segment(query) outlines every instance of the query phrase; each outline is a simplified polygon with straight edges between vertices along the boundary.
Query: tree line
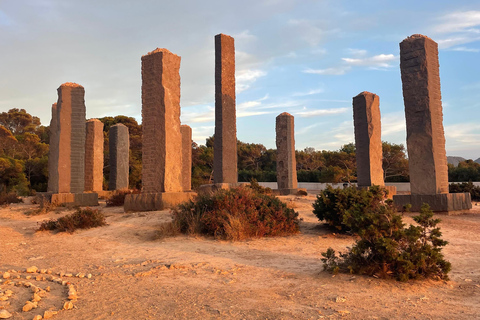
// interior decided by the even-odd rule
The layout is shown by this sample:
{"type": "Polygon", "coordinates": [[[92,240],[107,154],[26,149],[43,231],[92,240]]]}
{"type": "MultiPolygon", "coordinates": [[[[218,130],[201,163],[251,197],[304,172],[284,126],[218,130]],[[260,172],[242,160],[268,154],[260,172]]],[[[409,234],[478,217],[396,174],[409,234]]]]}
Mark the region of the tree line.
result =
{"type": "MultiPolygon", "coordinates": [[[[0,191],[5,192],[14,191],[22,195],[46,191],[48,182],[48,156],[50,131],[48,126],[41,125],[39,118],[31,115],[24,109],[13,109],[0,113],[0,191]]],[[[337,151],[317,150],[311,147],[296,151],[297,177],[299,182],[313,182],[336,183],[356,181],[356,169],[355,146],[352,142],[342,146],[337,151]]],[[[253,180],[271,182],[276,181],[276,150],[267,148],[261,144],[237,141],[238,159],[238,180],[246,182],[253,180]]],[[[121,116],[99,118],[104,124],[104,190],[108,188],[109,166],[109,128],[120,122],[128,127],[130,136],[130,155],[129,181],[131,189],[141,189],[142,145],[142,128],[133,117],[121,116]]],[[[402,144],[382,142],[384,178],[386,182],[409,182],[408,161],[405,148],[402,144]]],[[[205,146],[192,142],[192,183],[193,189],[202,184],[211,183],[213,179],[213,154],[214,136],[206,139],[205,146]]],[[[457,167],[449,165],[449,181],[480,181],[480,164],[468,160],[460,163],[457,167]]]]}

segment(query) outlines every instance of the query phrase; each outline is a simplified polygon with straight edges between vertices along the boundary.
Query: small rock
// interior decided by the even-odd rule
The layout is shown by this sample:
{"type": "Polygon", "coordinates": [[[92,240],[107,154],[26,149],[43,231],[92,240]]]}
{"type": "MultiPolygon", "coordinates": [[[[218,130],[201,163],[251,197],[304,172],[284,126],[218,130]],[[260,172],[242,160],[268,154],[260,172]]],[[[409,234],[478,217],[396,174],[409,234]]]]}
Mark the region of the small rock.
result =
{"type": "Polygon", "coordinates": [[[63,310],[68,310],[73,309],[74,306],[72,302],[71,301],[67,301],[64,303],[63,310]]]}
{"type": "Polygon", "coordinates": [[[37,315],[32,319],[35,320],[41,320],[43,318],[42,315],[37,315]]]}
{"type": "Polygon", "coordinates": [[[80,273],[76,276],[79,278],[84,278],[85,276],[85,274],[84,273],[80,273]]]}
{"type": "Polygon", "coordinates": [[[3,309],[1,310],[0,311],[0,319],[7,319],[12,317],[12,314],[7,311],[8,310],[3,309]]]}
{"type": "Polygon", "coordinates": [[[92,277],[92,274],[88,274],[87,277],[89,279],[93,278],[92,277]]]}
{"type": "Polygon", "coordinates": [[[42,298],[36,293],[34,293],[33,296],[32,301],[37,302],[41,300],[42,298]]]}
{"type": "Polygon", "coordinates": [[[24,306],[23,306],[22,310],[25,312],[27,312],[37,307],[37,304],[33,302],[29,301],[28,300],[24,306]]]}
{"type": "Polygon", "coordinates": [[[29,275],[29,276],[24,277],[28,280],[29,280],[33,277],[29,275]]]}
{"type": "Polygon", "coordinates": [[[74,276],[70,273],[68,273],[64,275],[66,276],[64,277],[70,277],[74,276]]]}
{"type": "Polygon", "coordinates": [[[42,281],[43,279],[43,277],[42,276],[38,276],[34,279],[37,281],[42,281]]]}
{"type": "Polygon", "coordinates": [[[13,291],[9,290],[6,290],[4,293],[5,295],[9,297],[13,295],[13,291]]]}
{"type": "Polygon", "coordinates": [[[9,279],[10,277],[10,273],[8,272],[4,272],[3,275],[4,280],[5,279],[9,279]]]}
{"type": "Polygon", "coordinates": [[[472,282],[472,279],[465,279],[464,281],[468,282],[472,282]]]}
{"type": "Polygon", "coordinates": [[[40,272],[42,274],[46,274],[47,273],[47,269],[41,269],[40,272]]]}
{"type": "Polygon", "coordinates": [[[33,286],[32,285],[31,289],[33,293],[36,293],[40,291],[41,289],[39,287],[33,286]]]}
{"type": "Polygon", "coordinates": [[[31,266],[33,267],[27,268],[26,272],[29,273],[36,273],[38,270],[39,269],[35,266],[31,266]]]}
{"type": "Polygon", "coordinates": [[[50,292],[51,289],[50,286],[47,286],[45,289],[46,292],[50,292]]]}
{"type": "Polygon", "coordinates": [[[43,317],[44,319],[48,319],[51,318],[59,312],[51,310],[49,311],[45,311],[43,317]]]}
{"type": "Polygon", "coordinates": [[[47,293],[45,290],[42,290],[37,293],[41,298],[42,296],[42,298],[46,297],[47,293]]]}
{"type": "Polygon", "coordinates": [[[339,303],[340,302],[346,302],[346,298],[342,297],[336,297],[335,300],[335,302],[339,303]]]}

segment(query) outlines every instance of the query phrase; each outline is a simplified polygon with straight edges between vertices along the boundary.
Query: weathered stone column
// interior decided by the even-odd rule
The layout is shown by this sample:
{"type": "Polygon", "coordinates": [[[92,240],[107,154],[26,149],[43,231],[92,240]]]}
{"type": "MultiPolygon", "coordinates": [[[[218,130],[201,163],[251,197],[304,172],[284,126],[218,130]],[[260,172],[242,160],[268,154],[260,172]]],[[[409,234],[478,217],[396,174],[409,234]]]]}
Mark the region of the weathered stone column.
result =
{"type": "Polygon", "coordinates": [[[57,114],[57,103],[52,104],[52,116],[49,129],[50,131],[49,149],[48,164],[49,179],[48,180],[48,192],[58,192],[58,181],[59,183],[58,174],[58,160],[59,154],[58,145],[59,143],[57,130],[57,121],[58,123],[57,114]]]}
{"type": "Polygon", "coordinates": [[[54,193],[81,193],[84,191],[85,159],[85,118],[86,113],[84,97],[85,92],[83,87],[74,83],[64,83],[58,88],[57,115],[56,132],[55,139],[58,140],[58,160],[54,155],[54,161],[57,160],[53,174],[51,178],[56,180],[52,185],[54,193]]]}
{"type": "Polygon", "coordinates": [[[143,192],[147,193],[168,192],[182,192],[182,153],[177,151],[182,143],[180,128],[180,76],[179,71],[181,58],[166,49],[157,49],[142,57],[142,115],[143,145],[142,157],[143,165],[142,174],[143,192]]]}
{"type": "Polygon", "coordinates": [[[448,193],[448,170],[445,145],[439,71],[438,50],[437,43],[425,36],[419,35],[413,35],[403,41],[400,45],[400,61],[407,128],[407,147],[409,159],[410,181],[412,194],[429,194],[448,193]]]}
{"type": "Polygon", "coordinates": [[[400,43],[400,62],[407,129],[407,147],[409,159],[409,166],[411,195],[405,196],[395,196],[394,201],[399,206],[406,203],[412,204],[412,211],[418,211],[422,203],[428,203],[434,211],[457,211],[471,208],[470,193],[464,193],[448,194],[448,171],[446,155],[440,85],[438,53],[438,44],[431,39],[422,35],[413,35],[400,43]]]}
{"type": "Polygon", "coordinates": [[[182,145],[182,183],[183,191],[191,191],[191,185],[192,163],[192,129],[187,125],[181,125],[182,145]]]}
{"type": "Polygon", "coordinates": [[[102,191],[103,187],[104,146],[103,123],[97,119],[89,119],[86,123],[85,161],[85,191],[96,191],[94,192],[102,191]]]}
{"type": "Polygon", "coordinates": [[[277,180],[278,188],[281,194],[296,193],[298,187],[296,167],[294,130],[294,117],[288,113],[284,112],[276,117],[276,145],[277,149],[276,153],[277,173],[277,180]]]}
{"type": "Polygon", "coordinates": [[[109,130],[109,163],[110,167],[109,184],[109,190],[115,190],[128,189],[129,185],[129,128],[119,122],[118,124],[111,126],[109,130]]]}
{"type": "Polygon", "coordinates": [[[356,160],[358,186],[362,187],[366,187],[374,185],[384,186],[384,181],[382,163],[381,119],[379,105],[379,97],[375,94],[364,91],[353,98],[353,112],[355,132],[356,160]]]}
{"type": "Polygon", "coordinates": [[[236,105],[235,98],[235,56],[234,39],[227,35],[219,34],[215,36],[215,128],[214,151],[214,183],[227,183],[234,184],[238,182],[237,167],[237,150],[236,127],[236,113],[235,109],[236,105]]]}

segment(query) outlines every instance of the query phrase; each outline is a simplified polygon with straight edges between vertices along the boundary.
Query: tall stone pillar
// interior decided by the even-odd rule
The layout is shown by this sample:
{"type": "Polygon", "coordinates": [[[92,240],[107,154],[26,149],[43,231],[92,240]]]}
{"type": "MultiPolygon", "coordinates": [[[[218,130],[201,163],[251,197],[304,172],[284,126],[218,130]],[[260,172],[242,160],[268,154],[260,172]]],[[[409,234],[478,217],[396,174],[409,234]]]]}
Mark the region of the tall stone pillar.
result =
{"type": "Polygon", "coordinates": [[[384,181],[382,163],[381,119],[379,105],[379,99],[378,95],[371,93],[365,91],[353,98],[353,112],[355,132],[356,160],[358,186],[365,187],[375,185],[384,186],[384,181]]]}
{"type": "Polygon", "coordinates": [[[119,122],[118,124],[111,126],[109,130],[109,164],[110,168],[109,183],[109,190],[115,190],[128,189],[129,185],[129,128],[119,122]]]}
{"type": "Polygon", "coordinates": [[[415,34],[400,43],[400,63],[407,129],[407,147],[409,159],[409,165],[411,196],[406,197],[398,196],[394,197],[394,201],[399,205],[405,203],[411,203],[413,211],[418,211],[423,201],[431,206],[433,211],[455,211],[471,208],[470,194],[448,194],[448,171],[445,146],[439,72],[438,49],[438,44],[426,36],[415,34]]]}
{"type": "Polygon", "coordinates": [[[85,191],[92,191],[97,192],[102,191],[103,187],[104,146],[103,123],[97,119],[89,119],[86,123],[85,161],[85,191]]]}
{"type": "Polygon", "coordinates": [[[227,35],[219,34],[215,36],[215,128],[214,151],[214,183],[225,183],[234,184],[238,182],[237,167],[237,150],[236,127],[236,113],[235,109],[236,105],[235,98],[235,56],[234,39],[227,35]]]}
{"type": "Polygon", "coordinates": [[[57,123],[58,122],[57,115],[57,102],[52,105],[52,113],[50,125],[49,129],[50,131],[49,149],[48,164],[49,179],[48,180],[48,192],[58,192],[58,181],[59,183],[58,174],[58,168],[57,170],[59,153],[58,146],[59,140],[58,142],[57,123]]]}
{"type": "Polygon", "coordinates": [[[74,83],[64,83],[58,88],[57,115],[57,133],[55,139],[58,140],[58,158],[52,178],[58,180],[53,183],[57,188],[52,192],[59,193],[82,193],[84,189],[85,165],[85,121],[86,111],[84,97],[85,92],[83,87],[74,83]]]}
{"type": "Polygon", "coordinates": [[[288,113],[284,112],[276,117],[276,145],[277,149],[276,153],[277,173],[277,181],[279,192],[282,194],[296,193],[298,187],[296,167],[294,130],[294,117],[288,113]]]}
{"type": "Polygon", "coordinates": [[[182,153],[177,151],[182,142],[180,130],[180,76],[179,71],[181,58],[166,49],[157,49],[142,57],[142,115],[143,145],[142,157],[143,165],[142,174],[143,192],[147,193],[168,192],[182,192],[182,153]]]}
{"type": "Polygon", "coordinates": [[[182,183],[183,191],[191,191],[191,185],[192,163],[192,129],[187,125],[181,125],[182,145],[182,183]]]}
{"type": "Polygon", "coordinates": [[[142,124],[143,136],[142,159],[143,163],[142,170],[142,180],[143,186],[141,194],[130,194],[125,197],[124,211],[151,211],[164,209],[193,198],[194,192],[184,192],[182,169],[183,164],[182,157],[182,136],[180,128],[180,76],[179,71],[181,58],[166,49],[157,49],[142,57],[142,124]]]}

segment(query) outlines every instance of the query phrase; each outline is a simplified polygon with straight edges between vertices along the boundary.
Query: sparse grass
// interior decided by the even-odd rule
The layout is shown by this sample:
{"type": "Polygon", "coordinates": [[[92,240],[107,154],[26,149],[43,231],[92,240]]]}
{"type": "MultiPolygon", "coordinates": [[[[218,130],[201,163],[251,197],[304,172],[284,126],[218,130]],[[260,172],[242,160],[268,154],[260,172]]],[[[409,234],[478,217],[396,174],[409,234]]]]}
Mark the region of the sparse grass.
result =
{"type": "Polygon", "coordinates": [[[45,214],[56,209],[58,206],[50,201],[45,197],[40,196],[39,198],[38,196],[33,199],[35,200],[31,202],[40,204],[40,206],[38,209],[32,210],[25,212],[25,215],[30,215],[32,216],[45,214]]]}
{"type": "Polygon", "coordinates": [[[207,195],[200,195],[195,199],[182,204],[173,209],[173,220],[171,228],[179,228],[180,232],[188,234],[196,234],[209,235],[218,239],[239,240],[268,236],[280,236],[293,234],[298,232],[298,213],[291,209],[276,197],[256,192],[251,188],[244,187],[227,190],[219,190],[215,193],[207,195]]]}
{"type": "Polygon", "coordinates": [[[113,193],[106,201],[106,205],[109,207],[114,206],[123,206],[124,204],[125,198],[127,194],[132,194],[141,192],[138,190],[118,190],[113,193]]]}
{"type": "Polygon", "coordinates": [[[77,229],[87,229],[106,225],[105,216],[99,210],[95,209],[85,208],[87,209],[77,209],[76,212],[57,219],[53,219],[42,222],[38,230],[39,231],[55,230],[59,232],[66,232],[73,233],[77,229]]]}
{"type": "Polygon", "coordinates": [[[20,198],[20,196],[19,198],[15,192],[5,193],[7,192],[3,192],[1,193],[0,194],[0,205],[7,205],[13,203],[19,203],[24,201],[20,198]]]}
{"type": "Polygon", "coordinates": [[[173,237],[178,235],[181,233],[180,228],[180,226],[172,221],[173,222],[168,222],[161,224],[155,234],[154,239],[159,240],[169,237],[173,237]]]}

